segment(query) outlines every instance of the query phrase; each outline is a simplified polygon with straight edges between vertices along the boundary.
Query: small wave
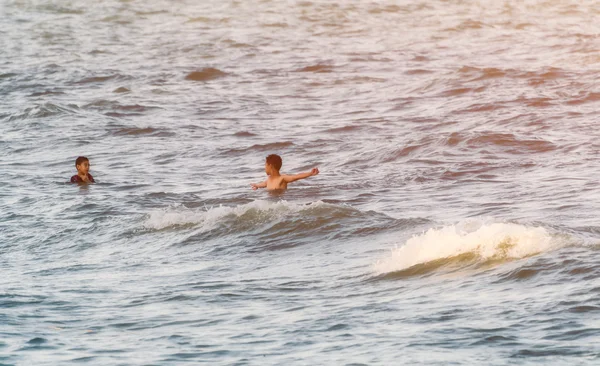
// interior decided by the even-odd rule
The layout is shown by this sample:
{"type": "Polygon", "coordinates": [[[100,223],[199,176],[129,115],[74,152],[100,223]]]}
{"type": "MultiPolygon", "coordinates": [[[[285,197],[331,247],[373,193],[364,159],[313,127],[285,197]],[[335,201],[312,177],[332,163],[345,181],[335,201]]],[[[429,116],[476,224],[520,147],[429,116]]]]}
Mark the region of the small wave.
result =
{"type": "Polygon", "coordinates": [[[233,136],[240,137],[252,137],[257,136],[257,134],[247,131],[241,131],[234,133],[233,136]]]}
{"type": "Polygon", "coordinates": [[[571,105],[577,105],[586,103],[591,102],[596,102],[600,100],[600,93],[588,92],[590,93],[584,93],[583,96],[567,101],[566,104],[571,105]]]}
{"type": "Polygon", "coordinates": [[[297,72],[305,72],[324,73],[329,73],[333,71],[333,67],[331,65],[325,64],[318,64],[314,65],[308,66],[298,69],[297,72]]]}
{"type": "Polygon", "coordinates": [[[230,18],[219,18],[221,19],[205,17],[200,16],[200,17],[191,18],[186,21],[186,23],[196,23],[217,24],[226,24],[230,22],[230,18]]]}
{"type": "Polygon", "coordinates": [[[234,148],[224,150],[228,154],[232,154],[234,155],[251,151],[273,151],[282,150],[294,146],[294,143],[290,141],[282,141],[284,142],[279,142],[263,144],[256,144],[246,148],[234,148]]]}
{"type": "Polygon", "coordinates": [[[286,28],[290,26],[286,23],[278,22],[274,23],[267,23],[261,24],[262,27],[269,28],[286,28]]]}
{"type": "Polygon", "coordinates": [[[36,118],[45,118],[56,115],[65,114],[69,114],[76,113],[77,106],[71,105],[67,107],[51,103],[44,103],[44,104],[33,106],[35,107],[26,108],[23,112],[11,115],[8,120],[11,121],[23,119],[36,118]]]}
{"type": "Polygon", "coordinates": [[[483,132],[475,134],[454,132],[446,139],[446,144],[450,146],[454,146],[465,143],[468,148],[480,148],[478,147],[488,148],[492,146],[507,148],[506,152],[510,153],[531,152],[541,153],[556,150],[557,146],[553,143],[549,141],[541,139],[523,139],[509,133],[505,133],[483,132]]]}
{"type": "Polygon", "coordinates": [[[123,105],[116,101],[112,101],[108,100],[100,99],[86,105],[82,108],[93,110],[103,111],[107,111],[106,115],[111,116],[116,116],[141,115],[142,113],[152,109],[156,109],[160,107],[137,105],[139,104],[129,105],[123,105]]]}
{"type": "Polygon", "coordinates": [[[45,91],[41,92],[35,92],[29,95],[31,97],[35,97],[49,95],[56,95],[65,94],[64,92],[60,91],[45,91]]]}
{"type": "Polygon", "coordinates": [[[477,92],[481,91],[480,88],[453,88],[455,89],[450,89],[445,91],[440,94],[440,96],[444,96],[448,97],[451,96],[455,96],[470,93],[477,92]]]}
{"type": "Polygon", "coordinates": [[[205,230],[209,230],[217,226],[220,221],[227,217],[245,217],[250,220],[257,219],[273,218],[282,213],[296,212],[318,208],[328,204],[321,201],[307,204],[301,204],[289,203],[285,201],[274,203],[266,201],[254,201],[250,203],[233,207],[221,206],[208,208],[201,211],[195,211],[187,209],[176,208],[173,210],[163,210],[152,212],[143,225],[148,229],[160,230],[180,226],[191,226],[201,225],[205,230]]]}
{"type": "Polygon", "coordinates": [[[207,81],[223,77],[229,74],[218,69],[209,67],[210,68],[204,68],[200,70],[189,73],[185,78],[186,80],[199,81],[207,81]]]}
{"type": "Polygon", "coordinates": [[[424,69],[412,69],[404,72],[405,75],[420,75],[429,74],[433,73],[433,71],[424,69]]]}
{"type": "Polygon", "coordinates": [[[113,132],[114,135],[119,136],[128,136],[147,135],[159,137],[170,137],[175,135],[175,133],[167,131],[163,129],[158,129],[150,127],[141,128],[133,127],[128,128],[120,128],[113,132]]]}
{"type": "Polygon", "coordinates": [[[449,264],[481,262],[496,260],[507,260],[523,258],[547,251],[558,247],[558,243],[550,233],[542,227],[532,227],[509,223],[486,223],[479,221],[467,221],[460,224],[437,229],[433,228],[422,234],[411,238],[403,246],[393,250],[390,257],[376,263],[373,269],[380,275],[403,271],[406,275],[420,274],[428,272],[449,264]]]}
{"type": "Polygon", "coordinates": [[[501,78],[506,76],[510,72],[514,72],[514,70],[503,70],[496,68],[481,68],[475,67],[465,66],[458,70],[459,73],[463,74],[474,77],[469,81],[479,81],[497,78],[501,78]]]}
{"type": "Polygon", "coordinates": [[[15,77],[13,76],[17,76],[17,74],[13,73],[0,73],[0,80],[15,77]]]}
{"type": "Polygon", "coordinates": [[[340,133],[353,132],[362,130],[365,126],[355,125],[350,125],[346,126],[327,129],[322,132],[329,133],[340,133]]]}
{"type": "Polygon", "coordinates": [[[126,93],[130,92],[130,89],[129,89],[125,87],[120,87],[116,89],[112,92],[115,93],[126,93]]]}
{"type": "MultiPolygon", "coordinates": [[[[204,242],[213,238],[220,238],[231,235],[243,237],[249,251],[265,251],[279,250],[312,243],[323,238],[330,240],[341,240],[363,236],[370,236],[392,230],[396,231],[425,224],[427,220],[418,218],[396,219],[374,211],[362,211],[350,206],[323,202],[297,203],[285,201],[276,202],[259,200],[232,207],[220,206],[194,210],[179,206],[152,212],[147,216],[143,226],[149,230],[184,229],[191,230],[193,235],[185,239],[181,244],[192,244],[204,242]]],[[[219,251],[232,249],[227,247],[214,249],[219,251]]]]}

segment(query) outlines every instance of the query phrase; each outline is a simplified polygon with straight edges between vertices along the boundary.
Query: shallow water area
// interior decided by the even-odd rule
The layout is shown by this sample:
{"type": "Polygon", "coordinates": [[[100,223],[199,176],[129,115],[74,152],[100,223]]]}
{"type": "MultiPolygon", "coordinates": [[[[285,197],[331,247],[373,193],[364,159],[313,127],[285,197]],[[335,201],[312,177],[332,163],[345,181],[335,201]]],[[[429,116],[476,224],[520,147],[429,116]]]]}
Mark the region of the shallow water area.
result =
{"type": "Polygon", "coordinates": [[[598,161],[600,9],[594,1],[292,1],[163,1],[113,0],[93,2],[32,0],[3,2],[0,6],[0,274],[0,365],[106,364],[111,365],[257,365],[304,364],[367,365],[409,364],[414,365],[597,365],[600,361],[600,247],[598,161]],[[249,184],[265,179],[264,158],[273,152],[283,156],[283,173],[303,172],[318,166],[321,174],[291,184],[286,192],[253,191],[249,184]],[[68,185],[78,155],[88,156],[97,185],[68,185]]]}

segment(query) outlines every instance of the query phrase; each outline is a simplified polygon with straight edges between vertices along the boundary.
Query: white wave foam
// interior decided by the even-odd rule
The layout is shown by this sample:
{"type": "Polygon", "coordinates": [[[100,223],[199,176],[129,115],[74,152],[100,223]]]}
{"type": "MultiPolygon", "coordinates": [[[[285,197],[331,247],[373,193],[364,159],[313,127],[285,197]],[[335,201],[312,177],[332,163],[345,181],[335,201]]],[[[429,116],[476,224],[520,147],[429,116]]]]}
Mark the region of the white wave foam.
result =
{"type": "Polygon", "coordinates": [[[476,255],[483,261],[493,259],[515,259],[522,258],[552,249],[557,243],[545,228],[539,227],[531,227],[509,223],[487,223],[479,221],[468,221],[463,223],[436,229],[431,229],[406,241],[405,245],[392,250],[391,257],[374,264],[375,271],[381,274],[399,271],[420,264],[446,258],[450,258],[469,253],[476,255]]]}
{"type": "Polygon", "coordinates": [[[272,202],[259,200],[235,207],[219,206],[206,208],[199,211],[182,207],[182,206],[151,212],[144,224],[144,228],[159,230],[174,226],[193,225],[201,225],[203,229],[209,230],[217,226],[217,224],[225,218],[231,216],[240,217],[248,215],[249,219],[262,220],[266,220],[281,216],[290,213],[303,211],[330,205],[320,201],[304,204],[293,203],[285,201],[272,202]]]}

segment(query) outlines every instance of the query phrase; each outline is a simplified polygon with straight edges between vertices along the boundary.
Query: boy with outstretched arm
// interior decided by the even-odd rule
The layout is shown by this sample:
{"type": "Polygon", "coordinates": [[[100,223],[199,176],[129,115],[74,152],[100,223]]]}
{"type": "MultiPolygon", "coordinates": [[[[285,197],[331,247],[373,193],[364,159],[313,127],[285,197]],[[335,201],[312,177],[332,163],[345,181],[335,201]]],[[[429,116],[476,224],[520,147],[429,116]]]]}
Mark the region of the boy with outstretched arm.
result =
{"type": "Polygon", "coordinates": [[[319,174],[319,170],[317,168],[313,168],[310,172],[301,173],[293,175],[281,175],[279,171],[282,165],[282,160],[280,156],[273,154],[266,157],[265,171],[268,176],[267,180],[260,183],[251,184],[252,189],[265,188],[268,190],[280,190],[287,189],[287,184],[295,181],[319,174]]]}

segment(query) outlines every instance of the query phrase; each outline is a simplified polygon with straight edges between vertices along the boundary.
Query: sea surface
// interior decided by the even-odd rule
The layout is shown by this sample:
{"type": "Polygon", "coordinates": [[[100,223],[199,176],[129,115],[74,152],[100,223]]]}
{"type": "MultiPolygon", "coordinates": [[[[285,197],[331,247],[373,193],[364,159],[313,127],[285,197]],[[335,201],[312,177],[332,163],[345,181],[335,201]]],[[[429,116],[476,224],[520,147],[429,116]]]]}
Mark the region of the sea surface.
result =
{"type": "Polygon", "coordinates": [[[95,1],[7,0],[0,2],[0,365],[600,365],[600,2],[593,0],[380,0],[297,1],[273,0],[101,0],[95,1]],[[290,184],[288,192],[253,191],[249,184],[265,180],[264,159],[273,152],[282,156],[284,174],[320,168],[321,174],[290,184]],[[97,184],[80,186],[68,183],[78,155],[88,156],[97,184]]]}

